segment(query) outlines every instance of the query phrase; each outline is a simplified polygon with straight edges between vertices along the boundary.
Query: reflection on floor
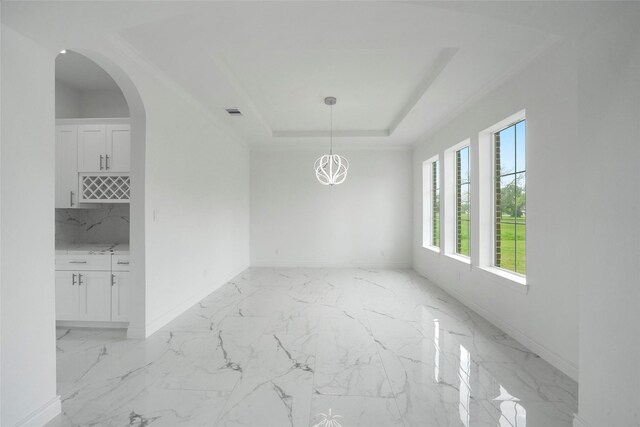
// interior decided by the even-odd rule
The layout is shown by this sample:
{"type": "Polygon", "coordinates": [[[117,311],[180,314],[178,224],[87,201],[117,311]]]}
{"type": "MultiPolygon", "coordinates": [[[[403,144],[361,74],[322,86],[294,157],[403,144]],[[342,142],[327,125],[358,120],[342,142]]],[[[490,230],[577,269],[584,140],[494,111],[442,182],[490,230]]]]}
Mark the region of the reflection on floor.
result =
{"type": "Polygon", "coordinates": [[[128,340],[118,331],[58,330],[58,390],[63,400],[63,413],[50,426],[90,425],[109,426],[355,426],[461,426],[540,427],[571,426],[572,413],[577,411],[577,384],[414,272],[408,270],[298,269],[251,268],[218,290],[145,341],[128,340]]]}

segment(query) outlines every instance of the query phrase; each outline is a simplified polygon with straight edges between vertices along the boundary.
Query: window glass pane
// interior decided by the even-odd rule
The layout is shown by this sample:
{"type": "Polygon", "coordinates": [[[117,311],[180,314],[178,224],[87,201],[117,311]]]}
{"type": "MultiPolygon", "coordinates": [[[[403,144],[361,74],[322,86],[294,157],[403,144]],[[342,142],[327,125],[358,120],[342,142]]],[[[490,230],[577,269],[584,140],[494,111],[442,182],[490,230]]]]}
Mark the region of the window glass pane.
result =
{"type": "Polygon", "coordinates": [[[526,180],[525,173],[520,173],[515,176],[514,185],[515,207],[514,211],[517,222],[525,223],[526,211],[526,190],[525,192],[526,180]]]}
{"type": "Polygon", "coordinates": [[[469,156],[470,150],[469,145],[456,152],[456,253],[467,256],[469,256],[469,219],[470,197],[469,193],[470,185],[469,183],[470,179],[469,156]]]}
{"type": "Polygon", "coordinates": [[[524,120],[499,132],[499,138],[496,138],[496,161],[499,166],[496,171],[496,179],[499,183],[495,200],[496,205],[495,252],[495,266],[526,275],[526,178],[525,174],[526,162],[526,124],[524,120]]]}
{"type": "Polygon", "coordinates": [[[526,143],[526,126],[525,121],[523,121],[516,124],[516,166],[517,172],[526,171],[526,151],[525,147],[526,143]]]}
{"type": "Polygon", "coordinates": [[[499,266],[497,261],[496,266],[513,271],[515,271],[516,257],[515,235],[516,231],[515,229],[516,225],[512,223],[500,222],[500,241],[499,266]]]}
{"type": "Polygon", "coordinates": [[[432,180],[433,184],[432,191],[432,216],[433,220],[432,225],[432,245],[436,247],[440,247],[440,211],[439,168],[439,161],[435,160],[432,164],[432,180]]]}
{"type": "Polygon", "coordinates": [[[469,160],[469,147],[464,147],[460,152],[460,165],[461,169],[460,171],[461,183],[466,183],[470,181],[469,160]]]}
{"type": "Polygon", "coordinates": [[[500,194],[497,201],[496,212],[502,221],[509,221],[513,220],[515,211],[515,197],[514,193],[515,189],[515,179],[513,175],[511,175],[500,178],[500,194]]]}
{"type": "Polygon", "coordinates": [[[500,137],[500,174],[502,175],[515,172],[515,128],[512,126],[506,129],[505,129],[499,133],[500,137]]]}
{"type": "Polygon", "coordinates": [[[469,219],[470,198],[469,189],[469,184],[461,185],[461,195],[460,212],[463,219],[469,219]]]}
{"type": "Polygon", "coordinates": [[[459,237],[460,245],[459,253],[462,255],[469,256],[470,252],[469,248],[470,244],[470,221],[463,219],[460,224],[460,233],[459,237]]]}
{"type": "Polygon", "coordinates": [[[515,272],[522,274],[526,274],[526,226],[523,224],[517,224],[516,227],[515,250],[516,250],[516,261],[515,272]]]}
{"type": "Polygon", "coordinates": [[[433,246],[439,247],[440,245],[440,222],[439,213],[434,216],[434,225],[433,246]]]}

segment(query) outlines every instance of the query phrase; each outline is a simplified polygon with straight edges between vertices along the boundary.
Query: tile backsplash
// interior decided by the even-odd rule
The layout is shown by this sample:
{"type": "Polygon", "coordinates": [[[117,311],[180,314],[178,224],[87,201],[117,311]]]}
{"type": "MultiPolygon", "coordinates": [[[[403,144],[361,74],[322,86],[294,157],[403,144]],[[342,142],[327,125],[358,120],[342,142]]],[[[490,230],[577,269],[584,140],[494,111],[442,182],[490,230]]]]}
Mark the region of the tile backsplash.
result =
{"type": "Polygon", "coordinates": [[[55,209],[55,230],[56,244],[61,243],[129,243],[129,204],[106,204],[96,209],[55,209]]]}

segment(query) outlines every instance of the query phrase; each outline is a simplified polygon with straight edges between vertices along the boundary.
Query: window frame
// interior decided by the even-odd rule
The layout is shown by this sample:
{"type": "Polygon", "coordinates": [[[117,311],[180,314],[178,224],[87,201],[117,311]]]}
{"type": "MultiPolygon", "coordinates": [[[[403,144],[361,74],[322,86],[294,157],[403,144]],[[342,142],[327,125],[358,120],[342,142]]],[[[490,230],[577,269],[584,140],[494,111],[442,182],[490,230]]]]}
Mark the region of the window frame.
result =
{"type": "MultiPolygon", "coordinates": [[[[444,254],[450,258],[471,266],[473,251],[471,244],[472,225],[473,221],[472,214],[469,223],[469,238],[470,244],[468,256],[457,252],[457,183],[456,172],[457,168],[456,161],[458,151],[469,146],[469,168],[471,168],[473,152],[471,138],[468,138],[446,149],[444,153],[444,161],[443,180],[444,190],[441,189],[441,204],[443,207],[443,218],[441,221],[441,227],[443,231],[444,254]]],[[[471,203],[471,195],[474,190],[472,181],[470,176],[470,183],[469,187],[471,203]]]]}
{"type": "Polygon", "coordinates": [[[441,174],[442,164],[438,155],[423,161],[423,247],[437,252],[441,252],[442,240],[441,236],[442,230],[442,215],[441,211],[442,201],[442,183],[441,174]],[[435,244],[436,231],[435,202],[434,194],[437,189],[440,204],[440,208],[437,213],[439,222],[440,230],[438,237],[438,245],[435,244]],[[436,183],[439,184],[436,189],[436,183]]]}
{"type": "MultiPolygon", "coordinates": [[[[492,236],[492,267],[501,271],[526,279],[526,275],[510,269],[499,266],[497,258],[498,252],[498,243],[497,239],[498,235],[498,223],[502,223],[505,221],[497,221],[498,189],[500,188],[501,180],[504,176],[513,175],[515,180],[519,174],[525,174],[525,194],[526,192],[526,153],[527,149],[526,116],[524,116],[501,126],[492,132],[491,137],[493,181],[492,186],[492,228],[491,232],[492,236]],[[523,171],[517,171],[517,139],[515,148],[516,150],[514,154],[516,159],[515,170],[511,173],[503,175],[499,173],[497,169],[496,136],[501,132],[514,126],[514,133],[516,125],[523,122],[525,123],[525,166],[523,171]]],[[[516,256],[516,270],[517,268],[517,245],[514,249],[516,256]]],[[[527,251],[525,245],[525,266],[526,262],[527,251]]],[[[525,218],[525,236],[527,232],[526,221],[525,218]]],[[[513,225],[517,228],[517,221],[514,220],[513,225]]]]}
{"type": "Polygon", "coordinates": [[[454,166],[455,170],[454,183],[455,191],[454,196],[455,204],[454,245],[454,249],[453,253],[458,256],[469,258],[471,257],[471,184],[471,147],[470,140],[468,144],[459,148],[454,151],[454,166]],[[461,244],[460,233],[461,235],[461,221],[466,221],[468,224],[468,254],[464,254],[460,252],[461,244]],[[467,185],[467,191],[469,210],[467,220],[461,220],[461,187],[467,185]],[[462,183],[461,173],[460,152],[467,149],[467,158],[468,180],[462,183]]]}
{"type": "MultiPolygon", "coordinates": [[[[476,178],[477,182],[473,187],[477,194],[471,198],[477,202],[473,210],[477,214],[471,218],[477,220],[477,227],[474,235],[477,239],[473,247],[478,253],[472,253],[473,264],[479,273],[495,283],[523,293],[527,295],[529,288],[529,278],[508,270],[495,266],[494,258],[495,248],[495,181],[495,147],[492,134],[522,120],[527,120],[527,128],[532,124],[527,117],[526,110],[522,109],[484,129],[478,133],[477,145],[471,145],[477,150],[472,164],[477,166],[476,178]]],[[[530,127],[526,135],[530,135],[530,127]]],[[[530,148],[526,148],[526,152],[529,152],[530,148]]]]}

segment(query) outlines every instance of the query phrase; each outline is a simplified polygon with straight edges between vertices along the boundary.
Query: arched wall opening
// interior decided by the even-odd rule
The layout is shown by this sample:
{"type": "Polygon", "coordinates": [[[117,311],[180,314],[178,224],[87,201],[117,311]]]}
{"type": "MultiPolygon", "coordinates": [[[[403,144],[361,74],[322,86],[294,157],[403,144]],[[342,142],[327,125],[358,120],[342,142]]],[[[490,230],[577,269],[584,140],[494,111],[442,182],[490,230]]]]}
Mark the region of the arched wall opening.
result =
{"type": "Polygon", "coordinates": [[[129,224],[130,266],[131,288],[128,294],[129,316],[129,323],[127,331],[128,338],[142,338],[146,337],[145,300],[145,173],[146,114],[143,102],[139,92],[134,83],[124,70],[112,60],[106,56],[95,51],[83,48],[68,48],[67,51],[84,56],[95,63],[113,79],[122,93],[127,104],[131,130],[130,134],[131,142],[130,164],[131,194],[129,204],[129,224]]]}

